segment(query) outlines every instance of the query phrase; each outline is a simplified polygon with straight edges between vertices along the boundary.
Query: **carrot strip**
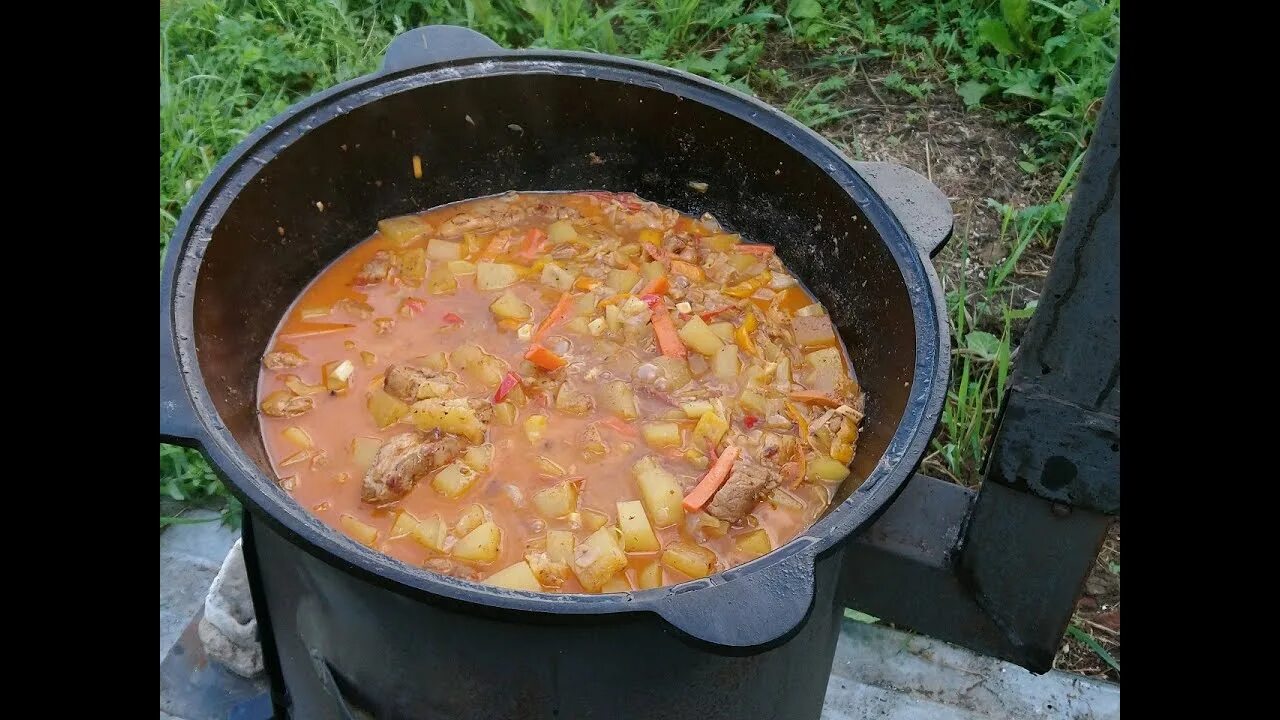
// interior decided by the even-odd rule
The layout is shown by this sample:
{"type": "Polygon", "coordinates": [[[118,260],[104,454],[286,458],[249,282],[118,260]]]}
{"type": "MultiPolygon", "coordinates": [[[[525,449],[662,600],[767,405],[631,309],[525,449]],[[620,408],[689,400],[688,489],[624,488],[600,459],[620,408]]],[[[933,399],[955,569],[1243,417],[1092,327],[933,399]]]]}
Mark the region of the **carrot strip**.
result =
{"type": "Polygon", "coordinates": [[[652,309],[652,323],[659,348],[663,355],[669,357],[687,357],[688,351],[679,337],[669,313],[658,295],[649,294],[641,297],[652,309]]]}
{"type": "Polygon", "coordinates": [[[538,342],[544,334],[549,331],[552,327],[566,316],[571,306],[572,297],[570,292],[564,292],[557,303],[543,321],[539,325],[532,336],[532,342],[538,342]]]}
{"type": "Polygon", "coordinates": [[[524,357],[536,365],[547,370],[556,370],[567,364],[566,360],[548,349],[536,343],[529,348],[524,357]]]}
{"type": "Polygon", "coordinates": [[[537,228],[532,228],[526,234],[524,238],[524,246],[518,254],[522,258],[528,260],[532,260],[541,249],[543,244],[547,238],[546,232],[537,228]]]}
{"type": "Polygon", "coordinates": [[[622,434],[630,436],[636,436],[639,432],[632,426],[615,417],[610,416],[599,421],[599,424],[604,425],[622,434]]]}
{"type": "Polygon", "coordinates": [[[698,484],[683,500],[683,507],[690,512],[699,510],[707,504],[728,478],[733,465],[739,453],[737,446],[730,445],[725,451],[714,463],[698,484]]]}
{"type": "Polygon", "coordinates": [[[639,295],[664,295],[669,288],[669,281],[665,275],[660,275],[652,280],[641,289],[639,295]]]}
{"type": "Polygon", "coordinates": [[[789,394],[790,399],[801,402],[832,408],[838,407],[841,403],[837,400],[831,398],[821,393],[814,391],[805,390],[801,391],[794,391],[789,394]]]}
{"type": "Polygon", "coordinates": [[[743,243],[738,245],[734,248],[736,252],[757,255],[769,255],[775,252],[774,246],[766,244],[747,243],[743,243]]]}

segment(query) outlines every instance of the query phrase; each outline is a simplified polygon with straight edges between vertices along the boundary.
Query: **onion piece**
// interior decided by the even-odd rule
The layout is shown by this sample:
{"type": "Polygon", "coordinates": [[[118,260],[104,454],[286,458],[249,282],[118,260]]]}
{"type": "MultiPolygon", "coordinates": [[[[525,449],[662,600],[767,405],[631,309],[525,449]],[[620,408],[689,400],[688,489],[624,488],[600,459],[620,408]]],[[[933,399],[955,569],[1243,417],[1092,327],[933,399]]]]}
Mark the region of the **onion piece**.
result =
{"type": "Polygon", "coordinates": [[[296,426],[290,426],[284,430],[282,434],[285,439],[302,449],[309,449],[314,447],[314,443],[311,437],[303,428],[296,426]]]}

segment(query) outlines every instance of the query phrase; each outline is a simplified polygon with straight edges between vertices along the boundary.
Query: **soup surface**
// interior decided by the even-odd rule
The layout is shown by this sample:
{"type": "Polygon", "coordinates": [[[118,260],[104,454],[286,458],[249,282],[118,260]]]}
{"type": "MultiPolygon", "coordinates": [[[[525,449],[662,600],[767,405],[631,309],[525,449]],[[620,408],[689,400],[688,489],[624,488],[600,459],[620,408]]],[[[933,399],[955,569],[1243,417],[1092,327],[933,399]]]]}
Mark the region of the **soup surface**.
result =
{"type": "Polygon", "coordinates": [[[613,592],[656,587],[701,577],[760,556],[790,540],[818,518],[849,471],[864,405],[829,317],[766,245],[746,243],[707,215],[698,220],[626,193],[528,193],[469,201],[380,222],[376,233],[332,264],[302,293],[280,324],[264,362],[259,385],[262,435],[281,486],[313,514],[359,541],[415,567],[510,588],[566,592],[613,592]]]}

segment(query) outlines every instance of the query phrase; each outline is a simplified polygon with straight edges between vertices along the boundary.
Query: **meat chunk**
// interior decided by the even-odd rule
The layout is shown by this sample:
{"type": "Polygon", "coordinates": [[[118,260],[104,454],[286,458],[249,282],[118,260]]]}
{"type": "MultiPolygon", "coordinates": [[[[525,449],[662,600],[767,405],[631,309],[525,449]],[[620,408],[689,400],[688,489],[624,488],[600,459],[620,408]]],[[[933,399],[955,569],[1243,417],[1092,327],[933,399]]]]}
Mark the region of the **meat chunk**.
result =
{"type": "Polygon", "coordinates": [[[393,396],[407,403],[411,404],[419,400],[438,396],[435,390],[441,381],[435,379],[440,375],[432,370],[405,364],[394,364],[389,366],[385,376],[384,390],[393,396]]]}
{"type": "Polygon", "coordinates": [[[364,477],[361,494],[362,500],[369,503],[382,503],[398,500],[413,489],[419,477],[451,462],[461,454],[464,448],[464,442],[457,437],[436,431],[426,436],[419,433],[404,433],[390,438],[380,447],[364,477]]]}
{"type": "Polygon", "coordinates": [[[777,471],[758,465],[739,463],[734,468],[729,478],[707,505],[706,510],[711,515],[730,522],[736,522],[746,516],[762,498],[780,484],[781,476],[777,471]]]}
{"type": "Polygon", "coordinates": [[[440,230],[441,236],[447,238],[455,237],[468,233],[482,233],[494,230],[498,224],[495,219],[485,214],[474,212],[460,212],[441,224],[440,230]]]}
{"type": "Polygon", "coordinates": [[[284,351],[271,352],[264,356],[263,361],[264,366],[268,369],[277,370],[302,366],[306,364],[307,358],[296,352],[284,351]]]}
{"type": "Polygon", "coordinates": [[[369,285],[379,283],[386,279],[395,263],[394,254],[385,250],[379,250],[370,261],[365,264],[354,280],[357,285],[369,285]]]}

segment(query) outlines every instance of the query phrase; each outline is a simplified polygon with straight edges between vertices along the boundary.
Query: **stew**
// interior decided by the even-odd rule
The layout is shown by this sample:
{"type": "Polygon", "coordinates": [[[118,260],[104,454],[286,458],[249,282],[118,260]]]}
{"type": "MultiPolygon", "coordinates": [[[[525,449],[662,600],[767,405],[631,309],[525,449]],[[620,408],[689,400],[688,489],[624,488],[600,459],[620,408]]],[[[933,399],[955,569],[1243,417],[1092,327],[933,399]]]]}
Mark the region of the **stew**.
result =
{"type": "Polygon", "coordinates": [[[263,440],[282,488],[326,523],[404,563],[512,589],[596,593],[651,588],[709,575],[772,551],[816,521],[850,471],[864,400],[829,317],[766,245],[747,243],[706,215],[699,220],[627,193],[509,193],[381,221],[375,233],[321,273],[286,313],[263,360],[259,391],[263,440]]]}

